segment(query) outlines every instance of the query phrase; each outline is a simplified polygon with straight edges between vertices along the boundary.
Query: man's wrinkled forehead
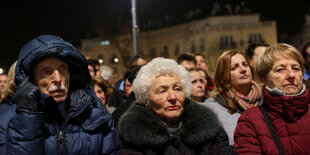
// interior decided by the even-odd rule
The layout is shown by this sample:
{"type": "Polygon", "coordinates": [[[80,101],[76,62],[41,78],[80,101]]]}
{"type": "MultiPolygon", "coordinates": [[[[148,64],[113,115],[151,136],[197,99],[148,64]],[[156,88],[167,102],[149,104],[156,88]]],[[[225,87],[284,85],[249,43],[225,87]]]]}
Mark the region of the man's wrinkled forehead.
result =
{"type": "Polygon", "coordinates": [[[53,61],[59,61],[67,65],[69,64],[65,61],[65,60],[58,57],[52,56],[48,56],[46,57],[45,57],[37,62],[33,67],[34,67],[33,70],[33,75],[36,71],[37,73],[38,68],[42,67],[42,65],[54,66],[55,64],[56,63],[51,63],[51,59],[53,61]],[[45,64],[46,63],[48,64],[45,64]]]}

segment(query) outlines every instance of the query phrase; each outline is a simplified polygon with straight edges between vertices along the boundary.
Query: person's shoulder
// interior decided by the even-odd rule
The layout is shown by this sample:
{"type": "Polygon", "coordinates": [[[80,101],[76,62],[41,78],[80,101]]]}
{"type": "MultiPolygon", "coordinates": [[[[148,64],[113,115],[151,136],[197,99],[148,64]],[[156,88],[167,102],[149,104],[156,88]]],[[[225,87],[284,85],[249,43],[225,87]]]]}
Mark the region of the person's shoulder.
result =
{"type": "Polygon", "coordinates": [[[15,109],[16,111],[16,104],[9,104],[5,102],[2,102],[0,105],[0,116],[1,116],[8,114],[12,114],[10,113],[16,114],[15,109]]]}
{"type": "Polygon", "coordinates": [[[223,97],[219,95],[215,95],[217,96],[213,96],[204,101],[203,104],[210,105],[211,106],[215,106],[220,104],[220,100],[221,102],[225,102],[225,100],[221,98],[223,97]]]}
{"type": "Polygon", "coordinates": [[[249,119],[253,120],[257,119],[261,119],[262,115],[260,110],[259,107],[260,106],[255,106],[257,107],[253,107],[248,109],[243,112],[242,113],[239,119],[241,120],[245,119],[249,119]]]}
{"type": "Polygon", "coordinates": [[[260,112],[259,106],[255,106],[255,107],[250,108],[244,111],[242,114],[247,115],[255,115],[259,112],[260,112]]]}
{"type": "Polygon", "coordinates": [[[192,118],[196,118],[194,117],[200,118],[201,121],[203,119],[201,118],[206,118],[210,120],[216,119],[216,115],[212,109],[211,107],[200,104],[202,103],[197,103],[192,101],[185,103],[186,104],[189,106],[184,108],[186,108],[185,111],[187,112],[184,112],[192,118]]]}
{"type": "Polygon", "coordinates": [[[15,111],[16,109],[16,104],[13,104],[1,103],[0,108],[0,122],[1,126],[4,125],[8,124],[4,122],[9,122],[13,117],[17,115],[15,111]]]}
{"type": "Polygon", "coordinates": [[[209,104],[213,102],[217,102],[217,99],[216,101],[215,96],[213,96],[208,98],[203,102],[209,104]]]}
{"type": "Polygon", "coordinates": [[[218,102],[212,97],[207,99],[203,102],[202,102],[197,103],[203,106],[205,106],[209,108],[214,109],[215,107],[213,106],[216,106],[218,102]]]}
{"type": "Polygon", "coordinates": [[[228,105],[226,100],[219,94],[216,95],[211,97],[207,99],[204,103],[205,104],[210,106],[208,107],[222,107],[227,108],[228,105]]]}

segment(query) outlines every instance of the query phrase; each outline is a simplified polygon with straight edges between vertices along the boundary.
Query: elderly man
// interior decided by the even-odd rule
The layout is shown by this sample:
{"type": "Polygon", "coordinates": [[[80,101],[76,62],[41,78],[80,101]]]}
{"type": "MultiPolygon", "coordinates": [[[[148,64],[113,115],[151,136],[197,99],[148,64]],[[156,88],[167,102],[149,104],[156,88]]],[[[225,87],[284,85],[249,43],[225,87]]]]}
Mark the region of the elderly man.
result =
{"type": "Polygon", "coordinates": [[[87,67],[87,63],[84,57],[70,44],[58,37],[49,35],[44,35],[36,38],[25,45],[20,52],[16,69],[15,82],[18,88],[13,97],[16,103],[11,105],[3,104],[0,107],[0,144],[0,154],[99,154],[110,154],[114,151],[117,134],[114,125],[113,119],[94,92],[92,81],[87,67]]]}

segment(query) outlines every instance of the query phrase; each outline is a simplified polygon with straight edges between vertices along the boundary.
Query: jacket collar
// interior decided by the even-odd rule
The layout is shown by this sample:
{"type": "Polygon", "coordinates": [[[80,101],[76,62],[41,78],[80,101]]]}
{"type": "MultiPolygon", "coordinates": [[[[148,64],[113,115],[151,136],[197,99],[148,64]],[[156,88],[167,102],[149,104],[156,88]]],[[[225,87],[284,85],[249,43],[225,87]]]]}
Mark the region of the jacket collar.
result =
{"type": "MultiPolygon", "coordinates": [[[[162,122],[160,118],[151,110],[142,104],[136,103],[127,111],[120,121],[118,128],[121,136],[128,143],[136,145],[140,147],[145,146],[158,146],[163,145],[167,143],[170,137],[169,133],[166,126],[162,122]]],[[[219,123],[214,113],[210,109],[196,103],[191,102],[187,99],[184,104],[184,109],[183,113],[181,117],[182,124],[179,135],[182,142],[189,145],[197,145],[207,141],[215,137],[220,127],[219,123]]]]}
{"type": "Polygon", "coordinates": [[[291,121],[295,121],[299,119],[306,111],[308,107],[309,101],[309,93],[307,89],[305,89],[304,93],[301,94],[296,96],[288,96],[276,94],[269,91],[265,88],[263,90],[264,102],[264,106],[268,109],[270,109],[272,114],[279,118],[280,117],[282,117],[291,121]]]}

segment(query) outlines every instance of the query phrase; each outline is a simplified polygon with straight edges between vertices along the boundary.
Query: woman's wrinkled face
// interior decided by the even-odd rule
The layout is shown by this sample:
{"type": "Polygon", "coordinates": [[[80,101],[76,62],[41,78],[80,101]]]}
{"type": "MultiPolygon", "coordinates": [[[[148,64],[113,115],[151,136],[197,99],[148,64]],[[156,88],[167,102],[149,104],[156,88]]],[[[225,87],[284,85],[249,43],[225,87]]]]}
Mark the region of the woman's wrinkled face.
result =
{"type": "Polygon", "coordinates": [[[249,65],[246,60],[244,56],[240,54],[237,54],[231,57],[231,84],[235,89],[240,90],[245,86],[248,85],[250,85],[252,80],[252,76],[251,71],[249,65]]]}
{"type": "Polygon", "coordinates": [[[161,119],[169,124],[172,124],[177,122],[179,118],[182,114],[184,109],[185,94],[183,88],[183,86],[180,80],[177,76],[173,75],[160,75],[162,76],[154,77],[151,83],[151,85],[148,91],[148,98],[146,102],[146,105],[156,113],[161,119]]]}
{"type": "Polygon", "coordinates": [[[275,87],[281,90],[287,95],[292,95],[297,94],[301,91],[302,87],[303,73],[300,65],[297,61],[292,58],[289,58],[281,57],[277,60],[276,60],[272,68],[269,73],[267,78],[266,85],[270,87],[271,88],[275,88],[275,87]]]}

